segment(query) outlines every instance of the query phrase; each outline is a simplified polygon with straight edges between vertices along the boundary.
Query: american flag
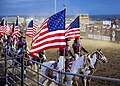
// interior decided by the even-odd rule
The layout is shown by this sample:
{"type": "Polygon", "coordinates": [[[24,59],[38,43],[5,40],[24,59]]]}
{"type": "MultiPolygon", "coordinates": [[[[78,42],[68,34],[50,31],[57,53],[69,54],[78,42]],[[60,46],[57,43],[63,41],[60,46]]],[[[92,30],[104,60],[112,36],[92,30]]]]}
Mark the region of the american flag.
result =
{"type": "Polygon", "coordinates": [[[4,33],[7,33],[5,34],[10,35],[11,31],[11,29],[8,25],[7,21],[5,22],[4,33]]]}
{"type": "Polygon", "coordinates": [[[33,38],[34,34],[35,36],[36,30],[38,28],[38,24],[34,22],[33,21],[32,19],[28,25],[28,28],[26,30],[26,36],[33,38]]]}
{"type": "Polygon", "coordinates": [[[11,35],[14,31],[15,25],[14,21],[10,26],[11,31],[11,35]]]}
{"type": "Polygon", "coordinates": [[[18,17],[17,17],[15,26],[14,31],[12,35],[14,36],[12,37],[20,37],[21,36],[21,32],[19,28],[18,27],[18,17]]]}
{"type": "Polygon", "coordinates": [[[34,22],[33,23],[33,32],[34,36],[38,27],[38,24],[34,22]]]}
{"type": "Polygon", "coordinates": [[[79,15],[66,29],[66,30],[65,34],[66,38],[70,39],[73,38],[79,38],[80,37],[80,33],[79,22],[79,15]]]}
{"type": "Polygon", "coordinates": [[[0,36],[3,36],[3,29],[0,25],[0,36]]]}
{"type": "Polygon", "coordinates": [[[38,32],[33,39],[31,49],[30,54],[37,53],[39,53],[41,51],[52,48],[64,48],[66,44],[65,41],[65,10],[63,10],[60,12],[55,14],[47,19],[43,22],[41,27],[40,28],[38,32]]]}
{"type": "Polygon", "coordinates": [[[0,35],[3,35],[4,33],[4,29],[5,25],[4,18],[1,22],[0,31],[0,35]]]}
{"type": "Polygon", "coordinates": [[[4,27],[4,33],[8,32],[7,31],[7,25],[8,27],[7,22],[6,20],[4,27]]]}

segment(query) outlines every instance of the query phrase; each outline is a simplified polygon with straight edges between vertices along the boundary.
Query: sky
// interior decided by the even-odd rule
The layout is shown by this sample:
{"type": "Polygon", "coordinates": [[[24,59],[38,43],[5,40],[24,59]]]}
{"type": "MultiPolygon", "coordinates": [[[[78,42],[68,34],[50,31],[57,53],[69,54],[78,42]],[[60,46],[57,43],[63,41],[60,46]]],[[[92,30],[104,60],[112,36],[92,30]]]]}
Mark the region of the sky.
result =
{"type": "MultiPolygon", "coordinates": [[[[120,0],[56,0],[56,12],[58,12],[64,9],[65,7],[64,8],[63,4],[66,5],[66,14],[69,15],[76,15],[84,13],[86,14],[95,15],[101,15],[116,14],[120,14],[120,0]]],[[[53,15],[55,12],[55,0],[0,0],[0,16],[17,15],[35,15],[39,16],[40,15],[53,15]]]]}

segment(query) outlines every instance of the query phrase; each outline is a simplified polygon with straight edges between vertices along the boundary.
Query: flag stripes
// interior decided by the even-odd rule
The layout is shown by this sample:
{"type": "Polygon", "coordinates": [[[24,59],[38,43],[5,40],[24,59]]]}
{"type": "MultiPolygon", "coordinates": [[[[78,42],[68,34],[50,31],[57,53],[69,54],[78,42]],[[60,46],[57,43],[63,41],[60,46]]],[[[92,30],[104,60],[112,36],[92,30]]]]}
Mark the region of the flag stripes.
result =
{"type": "Polygon", "coordinates": [[[29,24],[27,29],[26,30],[26,36],[33,38],[35,34],[38,27],[38,24],[34,22],[33,21],[32,19],[29,24]]]}
{"type": "Polygon", "coordinates": [[[18,23],[18,17],[17,17],[15,26],[14,31],[12,34],[13,38],[16,37],[20,37],[21,36],[21,32],[19,28],[17,27],[19,26],[18,23]]]}
{"type": "Polygon", "coordinates": [[[33,36],[34,36],[38,27],[38,24],[34,22],[33,23],[33,36]]]}

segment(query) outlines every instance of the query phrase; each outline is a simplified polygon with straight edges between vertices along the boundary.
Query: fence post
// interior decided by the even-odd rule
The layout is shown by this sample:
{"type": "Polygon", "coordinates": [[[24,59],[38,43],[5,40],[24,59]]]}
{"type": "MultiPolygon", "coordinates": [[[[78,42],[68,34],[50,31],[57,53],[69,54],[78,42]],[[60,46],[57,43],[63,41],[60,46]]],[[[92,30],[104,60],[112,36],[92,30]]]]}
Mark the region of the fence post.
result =
{"type": "Polygon", "coordinates": [[[40,74],[39,76],[40,70],[40,66],[42,65],[38,64],[37,70],[38,76],[38,86],[39,86],[40,78],[40,74]]]}
{"type": "Polygon", "coordinates": [[[20,58],[21,58],[21,86],[24,86],[24,55],[25,57],[24,53],[20,58]]]}
{"type": "Polygon", "coordinates": [[[88,31],[87,33],[88,29],[86,25],[86,38],[88,38],[88,31]]]}
{"type": "Polygon", "coordinates": [[[16,58],[15,57],[15,52],[13,55],[12,66],[13,66],[12,71],[14,75],[15,72],[15,62],[16,58]]]}
{"type": "Polygon", "coordinates": [[[5,77],[6,75],[5,82],[6,86],[7,84],[7,59],[6,61],[7,57],[7,48],[5,48],[5,77]]]}
{"type": "Polygon", "coordinates": [[[60,75],[58,75],[59,77],[59,85],[57,86],[62,86],[62,72],[61,71],[57,73],[60,75]]]}

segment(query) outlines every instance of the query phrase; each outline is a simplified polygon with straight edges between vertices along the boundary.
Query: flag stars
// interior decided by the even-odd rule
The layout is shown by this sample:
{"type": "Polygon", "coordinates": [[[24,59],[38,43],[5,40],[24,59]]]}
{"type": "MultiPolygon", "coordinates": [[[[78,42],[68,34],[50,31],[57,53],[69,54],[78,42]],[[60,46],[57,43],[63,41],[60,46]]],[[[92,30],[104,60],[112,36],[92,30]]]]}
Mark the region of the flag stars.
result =
{"type": "Polygon", "coordinates": [[[49,20],[47,24],[48,26],[48,30],[50,31],[63,30],[65,29],[65,23],[64,25],[65,22],[64,17],[64,13],[63,12],[65,11],[62,11],[58,13],[57,14],[49,18],[49,20]]]}
{"type": "Polygon", "coordinates": [[[78,28],[79,26],[79,15],[70,25],[70,29],[74,28],[78,28]]]}

